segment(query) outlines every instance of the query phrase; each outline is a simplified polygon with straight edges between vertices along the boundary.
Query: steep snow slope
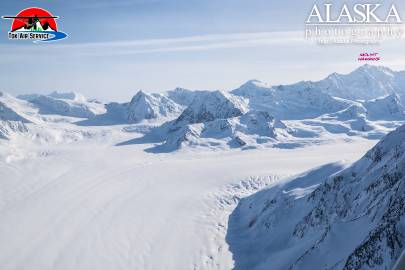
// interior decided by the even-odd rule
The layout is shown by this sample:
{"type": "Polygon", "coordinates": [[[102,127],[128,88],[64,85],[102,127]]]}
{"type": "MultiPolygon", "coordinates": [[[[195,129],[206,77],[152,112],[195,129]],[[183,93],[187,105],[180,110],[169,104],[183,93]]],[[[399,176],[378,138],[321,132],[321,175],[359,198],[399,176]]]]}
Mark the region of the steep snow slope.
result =
{"type": "Polygon", "coordinates": [[[229,227],[227,239],[235,261],[235,269],[317,269],[391,269],[400,255],[405,244],[404,230],[405,224],[405,126],[402,126],[385,137],[362,158],[351,166],[340,172],[341,166],[329,165],[314,170],[297,178],[281,183],[241,201],[229,220],[229,227]]]}
{"type": "Polygon", "coordinates": [[[17,100],[15,98],[8,94],[0,92],[0,120],[7,121],[18,121],[26,123],[31,122],[25,118],[20,114],[19,109],[21,106],[17,100]]]}
{"type": "Polygon", "coordinates": [[[324,80],[314,83],[317,87],[321,88],[324,92],[334,96],[352,100],[369,100],[396,93],[404,93],[405,82],[403,73],[392,71],[391,69],[384,67],[369,65],[364,65],[346,75],[334,73],[329,76],[324,80]]]}
{"type": "Polygon", "coordinates": [[[0,120],[9,121],[14,121],[29,122],[29,121],[21,116],[2,102],[0,102],[0,120]]]}
{"type": "Polygon", "coordinates": [[[402,104],[398,95],[397,94],[393,94],[388,96],[364,102],[364,106],[367,110],[369,119],[393,119],[401,120],[405,119],[405,108],[402,104]]]}
{"type": "Polygon", "coordinates": [[[7,94],[0,92],[0,139],[8,139],[15,134],[27,132],[28,130],[25,124],[31,122],[22,116],[18,110],[18,106],[15,106],[18,102],[11,96],[7,94]]]}

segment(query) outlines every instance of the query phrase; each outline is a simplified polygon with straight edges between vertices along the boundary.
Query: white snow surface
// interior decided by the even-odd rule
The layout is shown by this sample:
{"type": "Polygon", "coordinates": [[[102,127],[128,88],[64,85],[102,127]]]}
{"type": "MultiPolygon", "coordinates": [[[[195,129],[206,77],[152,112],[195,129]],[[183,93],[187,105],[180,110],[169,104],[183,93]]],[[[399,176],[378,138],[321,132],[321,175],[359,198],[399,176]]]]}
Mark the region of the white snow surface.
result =
{"type": "MultiPolygon", "coordinates": [[[[10,140],[0,142],[0,259],[1,269],[10,270],[31,269],[157,269],[231,269],[234,263],[225,240],[227,229],[227,219],[239,199],[289,175],[298,173],[318,165],[343,159],[351,161],[356,159],[373,145],[374,141],[360,139],[350,143],[341,140],[334,143],[291,150],[267,149],[248,151],[235,150],[210,152],[204,151],[180,151],[172,153],[151,154],[144,151],[148,144],[115,145],[121,141],[132,138],[135,134],[123,131],[123,126],[103,127],[78,127],[70,123],[58,123],[49,127],[54,132],[58,131],[63,141],[49,141],[40,143],[31,137],[14,137],[10,140]],[[65,139],[66,133],[78,133],[87,130],[89,136],[69,141],[65,139]]],[[[33,124],[27,124],[31,130],[33,124]]]]}

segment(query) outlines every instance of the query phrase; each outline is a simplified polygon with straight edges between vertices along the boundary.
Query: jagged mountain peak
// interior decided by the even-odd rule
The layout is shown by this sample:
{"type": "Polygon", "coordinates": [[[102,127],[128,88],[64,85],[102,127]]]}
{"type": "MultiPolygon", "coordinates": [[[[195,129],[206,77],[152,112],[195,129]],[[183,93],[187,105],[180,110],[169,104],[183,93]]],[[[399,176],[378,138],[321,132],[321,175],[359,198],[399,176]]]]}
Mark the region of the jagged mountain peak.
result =
{"type": "Polygon", "coordinates": [[[245,101],[241,98],[234,96],[229,93],[222,91],[205,91],[194,97],[193,101],[191,103],[176,120],[175,124],[184,123],[192,124],[193,123],[201,123],[211,121],[217,119],[224,119],[229,118],[236,117],[241,115],[247,111],[247,105],[245,101]]]}
{"type": "Polygon", "coordinates": [[[131,104],[141,101],[141,99],[146,102],[148,98],[149,99],[152,99],[151,95],[147,93],[146,94],[143,90],[139,90],[132,98],[130,102],[131,104]]]}
{"type": "Polygon", "coordinates": [[[123,111],[123,116],[128,122],[133,123],[139,122],[145,119],[152,119],[160,117],[166,117],[171,115],[180,113],[181,109],[181,106],[172,101],[172,100],[161,94],[153,93],[155,94],[150,94],[140,90],[135,95],[130,102],[121,106],[123,111]]]}

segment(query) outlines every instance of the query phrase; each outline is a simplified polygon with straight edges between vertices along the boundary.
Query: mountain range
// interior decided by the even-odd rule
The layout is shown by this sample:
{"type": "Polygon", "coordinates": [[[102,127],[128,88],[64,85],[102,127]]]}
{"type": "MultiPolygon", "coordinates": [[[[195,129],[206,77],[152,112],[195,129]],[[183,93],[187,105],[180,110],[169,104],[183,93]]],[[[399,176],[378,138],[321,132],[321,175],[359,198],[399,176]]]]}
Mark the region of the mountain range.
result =
{"type": "Polygon", "coordinates": [[[0,99],[4,108],[0,116],[9,121],[18,121],[19,109],[25,106],[37,111],[32,115],[43,120],[58,116],[74,117],[66,121],[82,126],[135,125],[124,130],[137,130],[144,139],[137,138],[134,142],[151,142],[155,144],[151,149],[161,149],[165,151],[174,151],[184,147],[199,148],[229,148],[239,147],[243,149],[262,147],[282,147],[291,148],[313,143],[318,143],[330,135],[337,135],[349,137],[380,138],[393,129],[401,125],[405,119],[405,108],[403,100],[405,88],[404,72],[395,72],[388,68],[368,65],[364,65],[350,73],[345,75],[335,73],[318,82],[304,81],[289,85],[270,86],[257,80],[252,80],[231,91],[194,91],[180,88],[160,93],[147,93],[139,90],[128,103],[113,102],[104,104],[93,100],[87,100],[84,96],[74,92],[66,93],[54,92],[48,95],[38,94],[19,95],[18,99],[26,101],[22,107],[7,109],[8,104],[0,99]]]}

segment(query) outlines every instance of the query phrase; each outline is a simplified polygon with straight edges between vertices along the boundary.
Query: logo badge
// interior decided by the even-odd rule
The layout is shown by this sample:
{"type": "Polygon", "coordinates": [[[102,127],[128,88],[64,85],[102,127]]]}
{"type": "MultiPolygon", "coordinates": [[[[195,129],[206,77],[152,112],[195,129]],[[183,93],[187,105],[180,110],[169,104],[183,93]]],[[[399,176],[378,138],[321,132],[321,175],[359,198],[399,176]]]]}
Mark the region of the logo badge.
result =
{"type": "Polygon", "coordinates": [[[59,17],[57,16],[53,16],[51,13],[44,9],[35,7],[31,7],[21,11],[15,16],[3,16],[3,19],[7,19],[12,20],[12,24],[11,29],[8,33],[8,38],[11,40],[31,40],[36,43],[37,42],[47,42],[60,40],[66,38],[67,34],[58,30],[58,27],[56,21],[59,17]]]}

